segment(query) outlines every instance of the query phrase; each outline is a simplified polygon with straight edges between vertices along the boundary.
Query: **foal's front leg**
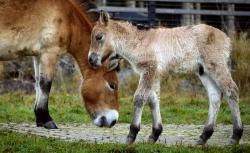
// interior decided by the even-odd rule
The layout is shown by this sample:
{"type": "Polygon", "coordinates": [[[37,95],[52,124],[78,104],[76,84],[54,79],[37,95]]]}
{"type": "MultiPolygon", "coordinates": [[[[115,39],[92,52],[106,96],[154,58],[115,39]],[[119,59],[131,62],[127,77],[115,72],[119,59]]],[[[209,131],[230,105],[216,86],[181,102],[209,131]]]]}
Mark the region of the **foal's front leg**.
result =
{"type": "Polygon", "coordinates": [[[146,100],[145,96],[147,95],[143,94],[144,91],[139,88],[140,89],[137,89],[135,94],[134,97],[134,111],[132,123],[131,122],[129,133],[127,137],[127,142],[128,144],[132,144],[135,140],[137,135],[140,130],[141,118],[144,104],[146,100]]]}
{"type": "Polygon", "coordinates": [[[36,116],[36,122],[37,126],[42,126],[49,129],[56,129],[57,127],[50,115],[48,109],[48,100],[51,87],[52,83],[53,75],[58,57],[56,54],[52,53],[45,53],[40,56],[42,57],[34,57],[33,61],[34,61],[35,74],[36,80],[35,89],[36,87],[36,98],[34,111],[36,116]]]}
{"type": "Polygon", "coordinates": [[[145,74],[141,76],[138,87],[135,93],[134,98],[134,114],[132,122],[130,126],[130,130],[128,135],[127,138],[127,143],[130,144],[134,142],[138,133],[140,129],[141,119],[143,108],[144,105],[147,100],[149,100],[153,118],[153,127],[152,132],[149,138],[149,140],[155,142],[158,138],[161,133],[162,129],[161,123],[161,119],[159,107],[159,101],[157,96],[156,91],[153,90],[153,85],[154,80],[152,80],[154,76],[154,75],[149,74],[145,74]]]}
{"type": "Polygon", "coordinates": [[[154,82],[153,90],[150,92],[148,100],[151,111],[153,123],[152,128],[152,132],[149,137],[148,141],[153,143],[157,141],[162,132],[163,128],[162,127],[162,123],[160,111],[160,102],[159,98],[160,92],[160,80],[157,80],[155,84],[154,82]]]}

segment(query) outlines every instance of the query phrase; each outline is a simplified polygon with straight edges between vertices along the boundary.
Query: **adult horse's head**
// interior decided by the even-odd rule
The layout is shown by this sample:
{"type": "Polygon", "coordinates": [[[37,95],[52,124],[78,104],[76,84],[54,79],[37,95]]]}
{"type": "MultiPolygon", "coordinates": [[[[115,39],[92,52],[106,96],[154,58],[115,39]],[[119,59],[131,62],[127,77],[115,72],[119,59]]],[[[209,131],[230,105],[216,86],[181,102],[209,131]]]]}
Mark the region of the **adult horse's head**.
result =
{"type": "Polygon", "coordinates": [[[94,70],[90,68],[85,73],[85,77],[81,87],[81,93],[83,97],[85,103],[85,107],[88,112],[92,118],[94,122],[94,124],[100,127],[111,127],[115,125],[115,124],[118,120],[118,111],[119,107],[118,98],[118,81],[116,73],[117,64],[115,67],[106,66],[106,64],[111,64],[109,63],[113,61],[107,61],[109,62],[105,62],[104,66],[97,70],[94,70]]]}
{"type": "Polygon", "coordinates": [[[100,67],[103,63],[103,66],[99,69],[104,69],[101,71],[96,70],[96,73],[91,73],[87,80],[84,80],[84,84],[85,88],[82,91],[84,99],[85,99],[86,107],[89,112],[94,118],[94,123],[98,126],[106,126],[110,127],[114,125],[118,118],[118,114],[117,109],[118,111],[117,92],[117,78],[114,71],[109,71],[105,68],[113,69],[117,66],[119,62],[119,58],[111,55],[113,49],[111,48],[109,44],[104,42],[108,42],[108,35],[106,27],[108,23],[109,17],[107,13],[102,12],[100,16],[99,21],[97,21],[96,25],[93,29],[93,32],[91,36],[91,42],[90,51],[88,57],[89,64],[93,67],[96,68],[100,67]]]}
{"type": "Polygon", "coordinates": [[[91,38],[91,43],[88,58],[88,60],[91,66],[95,68],[99,67],[102,65],[103,61],[105,61],[108,56],[109,58],[110,54],[114,51],[111,38],[112,40],[112,35],[109,31],[110,18],[108,13],[103,11],[101,11],[99,19],[96,23],[92,31],[91,38]]]}

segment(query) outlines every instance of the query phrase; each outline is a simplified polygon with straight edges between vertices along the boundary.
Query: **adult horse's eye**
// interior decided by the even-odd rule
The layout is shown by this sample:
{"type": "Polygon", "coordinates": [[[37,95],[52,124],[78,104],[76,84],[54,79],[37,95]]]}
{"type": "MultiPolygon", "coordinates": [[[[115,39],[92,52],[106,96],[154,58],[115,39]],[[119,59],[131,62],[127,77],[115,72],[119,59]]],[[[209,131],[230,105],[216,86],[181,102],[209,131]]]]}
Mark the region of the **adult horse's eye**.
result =
{"type": "Polygon", "coordinates": [[[96,36],[96,40],[99,41],[101,41],[103,38],[103,34],[97,34],[96,36]]]}
{"type": "Polygon", "coordinates": [[[115,90],[117,90],[118,89],[117,84],[113,82],[109,82],[108,84],[110,89],[115,90]]]}

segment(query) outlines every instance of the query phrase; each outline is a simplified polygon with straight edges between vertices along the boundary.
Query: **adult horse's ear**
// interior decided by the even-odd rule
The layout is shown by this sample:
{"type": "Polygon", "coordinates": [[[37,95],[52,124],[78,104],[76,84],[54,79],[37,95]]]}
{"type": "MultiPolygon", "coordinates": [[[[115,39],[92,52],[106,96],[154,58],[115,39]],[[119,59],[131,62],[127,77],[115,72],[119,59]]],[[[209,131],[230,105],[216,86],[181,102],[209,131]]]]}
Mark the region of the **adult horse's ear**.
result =
{"type": "Polygon", "coordinates": [[[100,11],[100,15],[99,19],[100,23],[101,23],[107,26],[110,19],[110,18],[109,14],[105,11],[102,10],[100,11]]]}

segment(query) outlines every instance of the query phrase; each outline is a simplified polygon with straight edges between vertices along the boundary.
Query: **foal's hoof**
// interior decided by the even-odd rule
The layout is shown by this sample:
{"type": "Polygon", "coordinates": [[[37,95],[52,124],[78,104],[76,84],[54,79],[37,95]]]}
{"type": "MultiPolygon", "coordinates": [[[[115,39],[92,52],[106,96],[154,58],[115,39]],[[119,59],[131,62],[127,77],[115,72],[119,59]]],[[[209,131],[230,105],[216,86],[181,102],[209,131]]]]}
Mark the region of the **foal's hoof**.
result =
{"type": "Polygon", "coordinates": [[[135,140],[136,139],[128,136],[126,140],[126,144],[130,144],[129,145],[134,143],[135,140]]]}
{"type": "Polygon", "coordinates": [[[58,129],[58,128],[54,122],[53,121],[49,121],[45,123],[37,123],[38,128],[39,127],[43,127],[47,129],[58,129]]]}
{"type": "Polygon", "coordinates": [[[150,143],[154,143],[158,140],[156,140],[152,137],[150,135],[147,142],[150,143]]]}
{"type": "Polygon", "coordinates": [[[239,140],[236,140],[231,138],[229,143],[231,144],[229,145],[234,145],[239,144],[239,140]]]}
{"type": "Polygon", "coordinates": [[[207,141],[204,140],[200,138],[199,139],[196,143],[198,145],[205,145],[207,141]]]}

